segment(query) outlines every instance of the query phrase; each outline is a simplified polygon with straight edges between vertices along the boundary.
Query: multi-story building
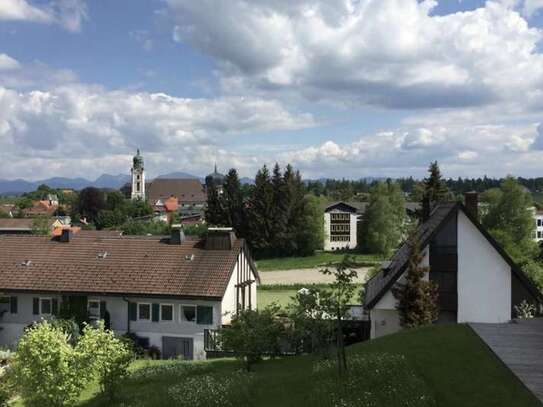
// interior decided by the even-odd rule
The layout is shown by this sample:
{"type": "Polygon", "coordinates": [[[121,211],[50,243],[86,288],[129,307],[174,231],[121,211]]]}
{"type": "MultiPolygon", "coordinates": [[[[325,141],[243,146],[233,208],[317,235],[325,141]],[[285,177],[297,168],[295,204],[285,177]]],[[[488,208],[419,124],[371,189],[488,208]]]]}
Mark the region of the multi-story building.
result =
{"type": "MultiPolygon", "coordinates": [[[[336,202],[325,208],[324,215],[324,250],[329,251],[347,249],[354,249],[358,244],[358,228],[368,204],[364,202],[336,202]]],[[[405,207],[408,214],[412,214],[419,209],[420,204],[412,202],[406,202],[405,207]]]]}
{"type": "Polygon", "coordinates": [[[535,210],[534,213],[535,222],[536,226],[535,234],[535,238],[537,242],[542,242],[543,240],[543,210],[535,210]]]}

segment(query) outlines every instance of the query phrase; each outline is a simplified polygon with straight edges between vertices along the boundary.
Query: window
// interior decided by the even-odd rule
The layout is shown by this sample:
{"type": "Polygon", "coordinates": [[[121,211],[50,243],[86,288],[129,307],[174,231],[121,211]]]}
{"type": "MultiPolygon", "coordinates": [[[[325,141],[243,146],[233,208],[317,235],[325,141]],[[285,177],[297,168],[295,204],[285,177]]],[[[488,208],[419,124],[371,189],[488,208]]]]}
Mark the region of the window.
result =
{"type": "Polygon", "coordinates": [[[196,306],[190,305],[181,305],[181,320],[187,322],[196,322],[196,306]]]}
{"type": "Polygon", "coordinates": [[[10,311],[10,297],[4,296],[0,296],[0,316],[10,311]]]}
{"type": "Polygon", "coordinates": [[[173,305],[169,304],[161,304],[160,307],[160,320],[163,321],[173,321],[173,305]]]}
{"type": "Polygon", "coordinates": [[[89,318],[92,319],[100,319],[101,315],[100,310],[100,301],[96,300],[89,300],[88,303],[88,310],[89,318]]]}
{"type": "Polygon", "coordinates": [[[543,232],[539,231],[537,233],[537,238],[539,239],[543,238],[543,232]]]}
{"type": "Polygon", "coordinates": [[[197,306],[197,322],[198,324],[211,325],[213,322],[213,307],[209,306],[197,306]]]}
{"type": "Polygon", "coordinates": [[[51,315],[52,313],[52,302],[51,298],[40,298],[40,314],[43,315],[51,315]]]}
{"type": "Polygon", "coordinates": [[[538,219],[537,222],[537,226],[540,227],[543,225],[543,221],[542,219],[538,219]]]}
{"type": "Polygon", "coordinates": [[[151,318],[151,305],[148,303],[138,303],[138,320],[150,320],[151,318]]]}

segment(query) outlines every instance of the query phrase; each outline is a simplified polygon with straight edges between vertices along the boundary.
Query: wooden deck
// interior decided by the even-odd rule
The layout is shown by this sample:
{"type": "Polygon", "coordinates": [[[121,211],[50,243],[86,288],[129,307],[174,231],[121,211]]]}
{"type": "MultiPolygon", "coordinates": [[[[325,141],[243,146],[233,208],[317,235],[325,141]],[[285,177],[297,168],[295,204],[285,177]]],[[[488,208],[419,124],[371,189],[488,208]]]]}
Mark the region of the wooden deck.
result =
{"type": "Polygon", "coordinates": [[[490,348],[533,393],[543,402],[543,318],[536,319],[517,323],[501,324],[469,324],[473,329],[490,348]]]}

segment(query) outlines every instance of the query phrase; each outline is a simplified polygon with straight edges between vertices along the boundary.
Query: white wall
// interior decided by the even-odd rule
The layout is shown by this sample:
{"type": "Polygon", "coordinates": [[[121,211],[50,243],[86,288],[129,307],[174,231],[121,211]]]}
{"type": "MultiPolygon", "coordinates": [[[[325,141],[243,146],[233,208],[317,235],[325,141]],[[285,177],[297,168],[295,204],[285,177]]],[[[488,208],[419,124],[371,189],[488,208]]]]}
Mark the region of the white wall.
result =
{"type": "Polygon", "coordinates": [[[459,210],[458,219],[458,314],[457,319],[459,323],[466,322],[497,323],[508,322],[511,318],[511,268],[496,250],[470,221],[463,212],[459,210]]]}
{"type": "MultiPolygon", "coordinates": [[[[371,328],[370,337],[372,339],[385,335],[397,332],[401,329],[398,312],[396,309],[397,301],[392,292],[389,289],[370,311],[371,328]]],[[[427,246],[424,250],[424,254],[422,262],[422,266],[427,267],[429,264],[429,251],[427,246]]],[[[399,284],[405,284],[406,276],[405,271],[396,282],[399,284]]],[[[424,277],[427,282],[430,276],[427,272],[424,277]]]]}
{"type": "MultiPolygon", "coordinates": [[[[218,329],[222,324],[221,303],[217,301],[166,299],[130,297],[130,302],[169,304],[173,304],[173,321],[130,321],[130,331],[142,337],[149,338],[150,344],[156,346],[162,351],[162,336],[192,338],[194,345],[194,358],[205,359],[204,344],[204,329],[218,329]],[[213,307],[213,325],[204,325],[181,320],[181,304],[186,305],[205,305],[213,307]]],[[[57,298],[60,306],[60,296],[33,294],[18,294],[2,293],[6,295],[17,296],[18,300],[17,314],[5,313],[0,322],[0,346],[15,347],[17,341],[23,333],[23,329],[34,321],[40,320],[42,316],[32,314],[32,303],[34,297],[49,297],[57,298]]],[[[122,297],[102,296],[88,296],[88,300],[106,301],[106,309],[110,313],[111,329],[120,334],[126,333],[128,325],[128,304],[122,297]]]]}
{"type": "Polygon", "coordinates": [[[324,245],[323,247],[325,251],[330,251],[344,249],[352,249],[356,248],[357,244],[357,231],[358,219],[359,215],[355,213],[350,213],[350,236],[349,241],[331,241],[331,220],[330,213],[348,213],[336,210],[332,210],[332,211],[324,213],[324,245]]]}

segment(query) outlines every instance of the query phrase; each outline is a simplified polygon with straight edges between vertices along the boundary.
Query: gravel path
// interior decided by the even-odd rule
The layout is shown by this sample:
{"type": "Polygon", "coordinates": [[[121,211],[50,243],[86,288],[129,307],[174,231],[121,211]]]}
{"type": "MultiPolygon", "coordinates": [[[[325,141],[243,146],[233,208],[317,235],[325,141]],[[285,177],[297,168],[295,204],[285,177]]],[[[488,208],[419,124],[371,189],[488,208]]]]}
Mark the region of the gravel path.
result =
{"type": "MultiPolygon", "coordinates": [[[[261,284],[265,285],[280,284],[315,284],[328,283],[334,280],[333,276],[323,274],[319,272],[320,268],[306,268],[304,269],[281,270],[271,271],[261,271],[260,274],[261,284]]],[[[358,272],[358,276],[355,281],[358,283],[364,283],[365,279],[365,276],[369,269],[368,267],[354,269],[358,272]]]]}

